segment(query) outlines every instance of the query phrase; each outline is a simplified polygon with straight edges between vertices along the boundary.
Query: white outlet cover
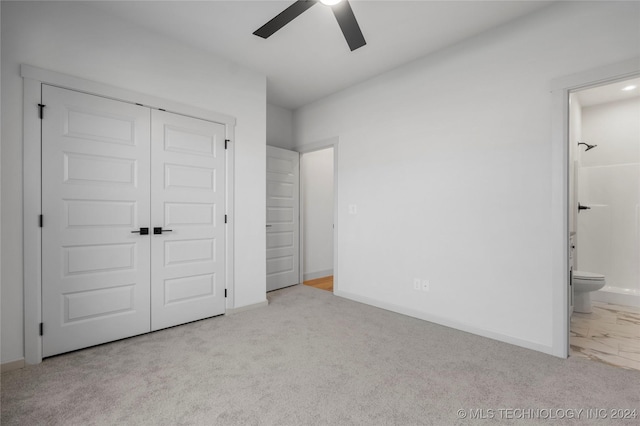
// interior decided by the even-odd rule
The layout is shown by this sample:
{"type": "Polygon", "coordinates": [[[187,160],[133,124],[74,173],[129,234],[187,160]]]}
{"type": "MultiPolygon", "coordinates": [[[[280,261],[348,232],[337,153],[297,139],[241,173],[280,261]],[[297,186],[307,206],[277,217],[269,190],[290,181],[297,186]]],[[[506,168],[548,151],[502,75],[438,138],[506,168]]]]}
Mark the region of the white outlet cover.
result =
{"type": "Polygon", "coordinates": [[[429,280],[426,280],[422,281],[422,290],[425,291],[429,291],[430,287],[430,285],[429,280]]]}
{"type": "Polygon", "coordinates": [[[349,204],[348,208],[349,210],[349,214],[355,215],[356,213],[357,215],[357,205],[355,204],[349,204]]]}

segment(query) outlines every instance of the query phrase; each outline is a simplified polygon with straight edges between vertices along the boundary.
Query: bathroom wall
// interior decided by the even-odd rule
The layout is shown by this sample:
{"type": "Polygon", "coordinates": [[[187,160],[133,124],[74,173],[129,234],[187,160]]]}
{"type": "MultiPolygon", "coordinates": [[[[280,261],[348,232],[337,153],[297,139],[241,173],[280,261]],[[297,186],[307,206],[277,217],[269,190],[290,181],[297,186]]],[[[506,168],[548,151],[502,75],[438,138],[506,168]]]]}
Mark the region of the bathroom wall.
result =
{"type": "Polygon", "coordinates": [[[578,151],[578,142],[582,140],[582,107],[580,103],[579,96],[575,93],[570,94],[569,115],[569,157],[570,161],[569,166],[569,230],[572,234],[577,231],[578,197],[578,183],[577,174],[579,170],[578,151]]]}
{"type": "Polygon", "coordinates": [[[582,108],[582,137],[584,141],[598,146],[588,151],[579,150],[580,171],[579,178],[579,199],[582,204],[590,206],[591,210],[582,211],[578,216],[578,249],[577,259],[578,269],[601,273],[606,276],[607,286],[629,293],[640,295],[640,97],[582,108]]]}
{"type": "Polygon", "coordinates": [[[304,239],[303,258],[303,266],[304,280],[333,275],[333,226],[334,214],[333,203],[334,191],[333,184],[334,180],[333,159],[334,152],[333,148],[330,148],[303,154],[301,158],[301,171],[303,230],[304,239]]]}

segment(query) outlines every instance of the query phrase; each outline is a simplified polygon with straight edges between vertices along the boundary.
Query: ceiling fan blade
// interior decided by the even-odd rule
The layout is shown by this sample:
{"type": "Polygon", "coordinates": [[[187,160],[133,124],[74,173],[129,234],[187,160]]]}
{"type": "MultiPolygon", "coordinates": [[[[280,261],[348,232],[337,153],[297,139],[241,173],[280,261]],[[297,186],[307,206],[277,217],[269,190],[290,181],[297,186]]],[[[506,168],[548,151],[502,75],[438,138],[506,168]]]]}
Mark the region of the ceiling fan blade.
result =
{"type": "Polygon", "coordinates": [[[352,52],[353,51],[367,44],[366,42],[348,0],[345,0],[331,7],[335,16],[347,42],[352,52]]]}
{"type": "Polygon", "coordinates": [[[312,6],[317,3],[317,0],[298,0],[257,30],[252,34],[266,39],[297,17],[312,6]]]}

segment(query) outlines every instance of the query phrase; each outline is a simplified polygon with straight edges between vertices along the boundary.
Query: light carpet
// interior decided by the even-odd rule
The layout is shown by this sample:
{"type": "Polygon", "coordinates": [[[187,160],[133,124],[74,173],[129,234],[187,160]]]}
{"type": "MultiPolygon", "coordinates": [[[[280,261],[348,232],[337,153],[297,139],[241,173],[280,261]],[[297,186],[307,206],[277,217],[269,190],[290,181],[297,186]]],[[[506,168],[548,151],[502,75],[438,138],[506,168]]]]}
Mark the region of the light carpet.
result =
{"type": "MultiPolygon", "coordinates": [[[[564,360],[343,299],[325,291],[300,285],[269,293],[270,306],[201,321],[46,359],[42,364],[2,374],[1,417],[2,425],[407,425],[508,424],[590,424],[585,411],[579,420],[565,418],[577,409],[640,409],[640,373],[579,358],[564,360]]],[[[638,419],[614,423],[638,424],[638,419]]]]}

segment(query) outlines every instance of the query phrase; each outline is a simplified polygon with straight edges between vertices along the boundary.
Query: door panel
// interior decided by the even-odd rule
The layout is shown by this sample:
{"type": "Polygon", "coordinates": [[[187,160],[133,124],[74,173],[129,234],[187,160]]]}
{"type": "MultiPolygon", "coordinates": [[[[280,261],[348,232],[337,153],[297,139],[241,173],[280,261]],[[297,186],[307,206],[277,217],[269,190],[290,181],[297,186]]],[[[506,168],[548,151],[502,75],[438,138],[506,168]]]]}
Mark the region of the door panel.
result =
{"type": "Polygon", "coordinates": [[[267,146],[267,174],[266,191],[267,195],[266,216],[267,229],[266,234],[266,244],[267,292],[299,283],[299,153],[267,146]]]}
{"type": "Polygon", "coordinates": [[[220,124],[155,110],[152,115],[152,226],[172,231],[151,235],[152,245],[152,331],[187,322],[222,314],[225,310],[224,290],[225,286],[225,155],[224,148],[225,126],[220,124]]]}
{"type": "Polygon", "coordinates": [[[140,227],[149,226],[150,213],[149,194],[150,109],[99,97],[43,85],[42,99],[46,107],[46,117],[42,121],[42,210],[44,221],[42,232],[42,307],[45,332],[43,338],[43,356],[49,356],[150,331],[150,273],[149,269],[150,237],[131,233],[140,227]]]}
{"type": "Polygon", "coordinates": [[[225,178],[224,125],[164,112],[113,100],[43,85],[43,103],[47,106],[42,131],[42,188],[44,225],[42,235],[43,356],[49,356],[225,313],[225,178]],[[150,229],[146,235],[139,232],[141,227],[150,229]]]}

